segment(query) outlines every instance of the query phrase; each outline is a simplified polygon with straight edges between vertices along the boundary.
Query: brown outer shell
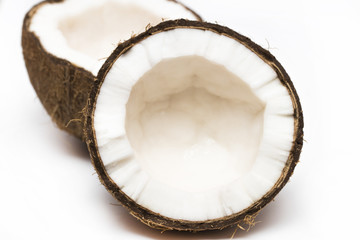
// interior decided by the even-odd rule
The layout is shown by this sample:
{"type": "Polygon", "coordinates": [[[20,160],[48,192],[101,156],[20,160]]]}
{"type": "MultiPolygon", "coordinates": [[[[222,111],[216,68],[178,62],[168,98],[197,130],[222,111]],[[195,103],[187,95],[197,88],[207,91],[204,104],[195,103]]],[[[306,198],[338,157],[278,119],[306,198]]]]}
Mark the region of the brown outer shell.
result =
{"type": "Polygon", "coordinates": [[[86,136],[86,140],[91,156],[92,162],[99,176],[100,181],[107,189],[131,214],[144,223],[151,227],[164,230],[197,231],[221,229],[246,221],[247,218],[255,216],[267,204],[275,197],[288,181],[295,167],[298,162],[303,143],[303,119],[302,110],[297,93],[287,73],[281,65],[270,52],[257,45],[248,38],[241,35],[228,28],[214,24],[186,20],[182,19],[178,20],[164,22],[129,40],[119,45],[100,70],[94,87],[90,94],[89,103],[86,113],[86,121],[85,126],[86,136]],[[97,99],[101,86],[105,79],[108,72],[114,63],[120,56],[128,51],[135,45],[147,38],[155,34],[166,31],[170,31],[179,28],[183,28],[205,30],[214,32],[228,37],[233,39],[244,45],[256,54],[274,69],[278,76],[281,82],[288,91],[292,100],[294,111],[294,133],[293,144],[288,159],[280,177],[271,190],[267,193],[259,200],[246,209],[238,213],[221,218],[204,221],[191,221],[168,218],[151,211],[138,204],[125,194],[108,175],[102,162],[98,149],[94,124],[94,115],[97,99]]]}
{"type": "MultiPolygon", "coordinates": [[[[39,39],[34,33],[30,31],[30,26],[33,16],[36,14],[37,10],[47,4],[54,4],[63,2],[65,0],[51,0],[44,1],[34,6],[26,15],[24,19],[22,31],[22,41],[23,55],[30,80],[41,102],[52,119],[57,125],[61,129],[81,139],[84,139],[84,115],[83,113],[87,103],[89,93],[95,81],[95,77],[91,72],[68,61],[57,57],[46,51],[39,39]]],[[[184,5],[174,0],[168,0],[179,4],[192,13],[195,17],[201,21],[201,18],[193,11],[184,5]]]]}

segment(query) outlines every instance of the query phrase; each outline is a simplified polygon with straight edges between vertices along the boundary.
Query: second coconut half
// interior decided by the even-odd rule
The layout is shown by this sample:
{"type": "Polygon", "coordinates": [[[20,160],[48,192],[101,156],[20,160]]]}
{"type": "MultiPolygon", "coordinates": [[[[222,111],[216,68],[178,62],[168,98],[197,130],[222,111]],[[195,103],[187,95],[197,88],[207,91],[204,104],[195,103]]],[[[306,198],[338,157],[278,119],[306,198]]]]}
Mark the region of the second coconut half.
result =
{"type": "Polygon", "coordinates": [[[220,229],[237,224],[254,215],[273,199],[289,179],[299,159],[303,138],[303,118],[299,99],[289,77],[281,65],[270,53],[243,36],[227,28],[214,24],[183,20],[176,20],[162,23],[119,45],[100,70],[93,90],[90,95],[86,118],[86,139],[93,163],[102,182],[111,194],[137,218],[149,226],[161,229],[193,231],[220,229]]]}

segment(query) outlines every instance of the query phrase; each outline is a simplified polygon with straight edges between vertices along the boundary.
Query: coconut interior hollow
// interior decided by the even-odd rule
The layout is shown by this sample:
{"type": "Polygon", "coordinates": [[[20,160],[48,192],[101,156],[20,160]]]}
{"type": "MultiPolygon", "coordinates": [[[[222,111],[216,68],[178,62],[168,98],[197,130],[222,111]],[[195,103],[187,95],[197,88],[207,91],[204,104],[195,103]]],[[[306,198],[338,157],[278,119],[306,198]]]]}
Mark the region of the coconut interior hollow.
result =
{"type": "Polygon", "coordinates": [[[66,40],[69,46],[74,49],[96,59],[107,57],[120,41],[126,40],[133,34],[141,32],[145,28],[147,24],[154,25],[162,21],[161,16],[147,10],[140,6],[129,3],[124,4],[124,3],[113,1],[108,1],[102,5],[91,8],[75,16],[63,19],[59,24],[59,28],[66,40]]]}
{"type": "Polygon", "coordinates": [[[203,221],[225,217],[242,211],[260,199],[272,189],[282,174],[292,146],[294,135],[294,111],[289,93],[271,66],[241,43],[229,37],[206,30],[180,28],[155,34],[141,41],[116,59],[103,80],[97,98],[94,116],[94,127],[96,140],[101,160],[109,176],[121,191],[140,205],[156,213],[170,218],[194,221],[203,221]]]}
{"type": "Polygon", "coordinates": [[[202,57],[194,56],[186,56],[163,61],[156,65],[139,80],[133,88],[127,105],[126,116],[126,132],[131,145],[143,169],[147,171],[151,177],[176,189],[187,191],[202,191],[230,183],[249,172],[255,160],[262,134],[263,124],[263,117],[265,106],[254,94],[247,84],[222,66],[211,62],[202,57]]]}
{"type": "Polygon", "coordinates": [[[119,43],[128,39],[132,36],[141,33],[148,26],[157,24],[164,20],[169,19],[185,18],[192,20],[196,20],[196,16],[180,4],[166,0],[66,0],[64,1],[44,4],[38,9],[33,17],[30,28],[39,38],[43,47],[50,53],[56,56],[67,60],[74,64],[84,68],[96,75],[104,61],[116,47],[119,43]]]}

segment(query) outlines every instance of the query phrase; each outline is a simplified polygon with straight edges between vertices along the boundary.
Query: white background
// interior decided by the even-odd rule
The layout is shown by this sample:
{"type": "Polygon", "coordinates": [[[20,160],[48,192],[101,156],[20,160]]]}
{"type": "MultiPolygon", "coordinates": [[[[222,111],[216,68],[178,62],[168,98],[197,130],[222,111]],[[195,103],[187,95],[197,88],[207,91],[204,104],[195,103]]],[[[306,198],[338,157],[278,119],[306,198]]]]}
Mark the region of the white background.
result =
{"type": "MultiPolygon", "coordinates": [[[[204,19],[226,25],[247,36],[273,53],[289,73],[299,94],[303,106],[305,121],[305,142],[301,159],[291,180],[273,202],[268,205],[257,218],[260,223],[249,232],[238,231],[234,239],[360,239],[358,230],[360,209],[359,205],[360,163],[359,150],[360,122],[360,72],[360,26],[360,3],[356,0],[308,0],[304,1],[268,0],[243,1],[238,0],[182,0],[189,6],[199,13],[204,19]]],[[[45,112],[30,84],[23,61],[20,42],[22,19],[26,12],[36,1],[32,0],[0,0],[0,199],[0,239],[186,239],[229,239],[235,229],[194,234],[171,232],[160,233],[147,227],[133,218],[111,197],[100,183],[90,163],[86,148],[80,141],[57,129],[45,112]]]]}

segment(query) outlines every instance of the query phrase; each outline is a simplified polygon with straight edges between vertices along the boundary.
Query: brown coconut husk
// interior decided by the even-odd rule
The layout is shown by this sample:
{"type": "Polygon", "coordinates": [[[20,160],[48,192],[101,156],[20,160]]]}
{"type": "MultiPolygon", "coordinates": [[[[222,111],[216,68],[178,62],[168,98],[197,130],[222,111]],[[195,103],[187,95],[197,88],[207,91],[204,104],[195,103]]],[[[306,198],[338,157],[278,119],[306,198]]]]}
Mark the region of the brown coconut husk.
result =
{"type": "Polygon", "coordinates": [[[150,227],[165,230],[193,231],[194,232],[209,230],[222,229],[231,226],[240,225],[244,223],[248,223],[250,219],[255,220],[255,216],[275,197],[288,181],[293,172],[295,167],[298,162],[303,143],[303,116],[299,98],[293,85],[287,73],[281,65],[270,52],[257,45],[248,38],[239,34],[231,29],[215,24],[184,20],[184,19],[164,22],[129,40],[119,45],[100,70],[97,79],[89,97],[89,103],[86,112],[86,121],[85,126],[86,136],[86,140],[93,164],[99,176],[100,181],[115,198],[135,217],[150,227]],[[274,69],[283,85],[288,91],[291,97],[293,105],[294,129],[293,144],[285,166],[280,177],[269,192],[266,193],[263,197],[247,208],[240,212],[226,217],[204,221],[190,221],[168,218],[152,211],[138,204],[124,193],[109,176],[101,159],[98,149],[94,126],[94,113],[99,92],[108,72],[117,59],[143,40],[153,35],[161,32],[170,31],[177,28],[208,30],[226,36],[235,40],[247,47],[274,69]]]}
{"type": "MultiPolygon", "coordinates": [[[[91,72],[72,63],[65,59],[59,58],[46,51],[36,34],[30,31],[30,25],[33,17],[39,9],[47,4],[60,4],[65,0],[48,0],[35,5],[26,15],[23,23],[22,34],[22,41],[23,55],[30,80],[42,104],[48,113],[59,128],[81,139],[84,139],[83,132],[84,121],[83,112],[87,104],[88,96],[96,78],[91,72]]],[[[201,22],[200,16],[184,5],[174,0],[168,0],[179,4],[189,11],[201,22]]]]}

